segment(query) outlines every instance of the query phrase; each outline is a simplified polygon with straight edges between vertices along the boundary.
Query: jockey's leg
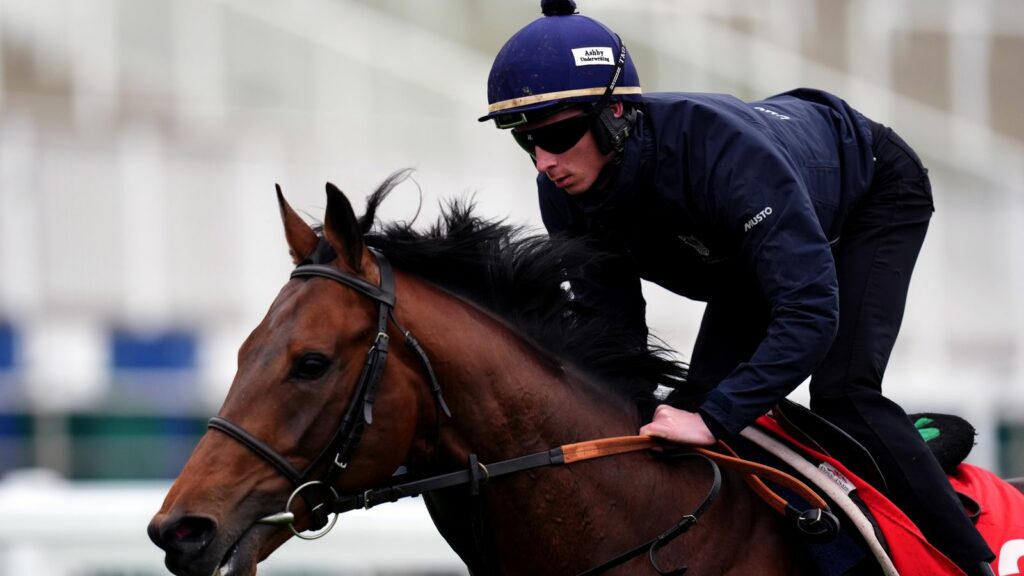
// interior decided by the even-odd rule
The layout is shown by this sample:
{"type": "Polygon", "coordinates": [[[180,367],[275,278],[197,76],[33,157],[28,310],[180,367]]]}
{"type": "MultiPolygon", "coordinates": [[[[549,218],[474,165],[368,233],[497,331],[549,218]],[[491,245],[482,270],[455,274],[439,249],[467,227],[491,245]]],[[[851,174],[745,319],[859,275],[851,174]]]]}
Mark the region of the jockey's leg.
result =
{"type": "Polygon", "coordinates": [[[811,408],[834,423],[862,443],[874,454],[889,486],[889,497],[906,512],[932,543],[970,574],[976,574],[978,565],[995,557],[965,514],[948,480],[903,409],[882,395],[882,377],[901,323],[911,275],[933,211],[930,185],[922,165],[906,144],[888,129],[876,129],[876,173],[871,190],[850,213],[835,253],[840,295],[840,322],[836,341],[811,381],[811,408]]]}

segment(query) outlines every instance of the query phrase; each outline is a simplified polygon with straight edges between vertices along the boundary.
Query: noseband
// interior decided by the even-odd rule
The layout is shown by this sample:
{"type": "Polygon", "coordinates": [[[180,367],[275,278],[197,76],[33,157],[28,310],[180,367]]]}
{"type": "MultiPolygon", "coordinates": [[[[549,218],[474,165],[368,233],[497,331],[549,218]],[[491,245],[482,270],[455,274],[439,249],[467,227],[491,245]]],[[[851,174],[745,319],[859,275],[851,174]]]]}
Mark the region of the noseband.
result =
{"type": "Polygon", "coordinates": [[[393,314],[396,300],[393,269],[383,254],[371,249],[379,269],[380,286],[375,286],[358,277],[331,266],[317,262],[329,261],[334,256],[316,258],[313,262],[302,263],[292,271],[291,278],[321,277],[329,279],[349,287],[378,303],[377,322],[377,333],[370,347],[351,400],[339,427],[329,443],[303,471],[298,469],[276,450],[240,426],[220,416],[212,417],[208,422],[208,428],[217,430],[231,437],[257,454],[280,472],[295,488],[288,501],[284,512],[263,518],[258,522],[272,524],[287,524],[296,536],[305,539],[314,539],[324,536],[338,519],[336,515],[326,530],[311,536],[298,532],[293,525],[294,515],[291,511],[291,504],[297,494],[301,494],[313,516],[312,530],[318,530],[328,525],[328,516],[332,511],[327,501],[314,502],[308,489],[316,488],[332,502],[338,500],[338,495],[333,486],[338,477],[347,467],[350,456],[361,438],[364,428],[373,422],[373,407],[388,355],[390,338],[387,333],[389,319],[403,335],[405,344],[417,355],[423,365],[431,386],[439,414],[451,415],[441,393],[440,387],[426,353],[412,335],[398,323],[393,314]],[[312,472],[327,460],[332,460],[321,479],[312,480],[312,472]]]}

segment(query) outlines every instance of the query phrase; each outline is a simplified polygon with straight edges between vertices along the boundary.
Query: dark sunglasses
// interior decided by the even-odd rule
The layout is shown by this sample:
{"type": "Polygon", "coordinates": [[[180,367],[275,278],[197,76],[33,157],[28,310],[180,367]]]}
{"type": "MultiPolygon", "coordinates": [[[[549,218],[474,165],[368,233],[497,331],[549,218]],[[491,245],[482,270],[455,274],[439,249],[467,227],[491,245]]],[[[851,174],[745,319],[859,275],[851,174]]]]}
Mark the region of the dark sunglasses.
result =
{"type": "Polygon", "coordinates": [[[536,148],[539,147],[552,154],[561,154],[575,146],[591,127],[592,120],[589,114],[582,114],[534,129],[524,131],[512,130],[512,136],[520,146],[532,156],[536,156],[536,148]]]}

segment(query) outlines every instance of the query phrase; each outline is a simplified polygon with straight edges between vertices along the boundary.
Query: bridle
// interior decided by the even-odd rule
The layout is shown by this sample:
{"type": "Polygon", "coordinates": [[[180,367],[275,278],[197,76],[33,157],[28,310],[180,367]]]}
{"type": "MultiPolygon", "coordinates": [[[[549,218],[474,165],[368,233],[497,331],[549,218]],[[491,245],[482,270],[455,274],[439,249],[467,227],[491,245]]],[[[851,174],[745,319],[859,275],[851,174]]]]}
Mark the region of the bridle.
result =
{"type": "MultiPolygon", "coordinates": [[[[299,470],[277,451],[242,427],[220,416],[211,417],[207,426],[226,434],[254,452],[279,471],[295,488],[287,500],[284,511],[261,518],[255,523],[288,526],[296,537],[308,540],[320,538],[331,530],[342,512],[376,505],[460,485],[469,485],[472,496],[478,498],[482,487],[489,479],[542,467],[564,465],[581,461],[650,449],[656,442],[647,436],[618,437],[564,445],[545,451],[484,465],[471,453],[468,469],[410,481],[397,477],[395,482],[357,494],[339,495],[333,485],[345,469],[366,425],[373,422],[372,411],[389,350],[388,323],[393,324],[403,336],[405,343],[421,361],[435,399],[439,427],[441,415],[452,417],[429,359],[417,340],[392,315],[396,300],[393,268],[384,255],[371,248],[370,252],[379,267],[380,287],[325,263],[335,259],[334,251],[322,240],[311,258],[292,269],[291,278],[321,277],[344,284],[378,303],[377,331],[342,421],[329,443],[305,469],[299,470]],[[295,516],[291,509],[295,496],[303,497],[312,518],[311,530],[322,530],[312,535],[301,533],[294,526],[295,516]],[[313,471],[330,459],[327,469],[320,479],[311,479],[313,471]],[[314,489],[320,491],[321,499],[317,503],[311,493],[314,489]]],[[[800,481],[777,469],[699,448],[688,452],[666,452],[667,458],[698,458],[710,464],[713,475],[711,486],[695,510],[658,536],[621,553],[580,575],[601,574],[647,551],[652,567],[660,574],[678,576],[687,568],[662,569],[657,562],[657,551],[693,526],[714,501],[721,487],[721,475],[717,463],[723,463],[748,474],[762,474],[793,490],[815,506],[803,512],[795,509],[767,488],[751,487],[779,512],[802,521],[800,527],[805,533],[830,538],[838,529],[838,523],[825,502],[800,481]]]]}
{"type": "Polygon", "coordinates": [[[369,249],[379,268],[380,280],[379,287],[351,274],[323,263],[333,259],[334,253],[323,241],[312,258],[292,269],[291,278],[321,277],[342,283],[378,303],[377,332],[371,345],[350,402],[337,431],[324,449],[305,469],[299,470],[275,449],[240,426],[223,417],[215,416],[208,421],[208,427],[226,434],[254,452],[279,471],[295,488],[288,500],[284,512],[260,519],[258,523],[287,524],[296,536],[305,539],[316,539],[326,534],[337,520],[337,515],[328,523],[328,517],[334,510],[323,501],[314,502],[310,492],[315,489],[322,493],[322,498],[330,497],[332,503],[340,498],[333,486],[340,474],[347,468],[350,456],[360,440],[365,426],[373,422],[373,407],[389,351],[390,338],[387,332],[389,321],[397,327],[407,345],[421,361],[430,384],[439,414],[451,415],[428,357],[416,339],[398,323],[393,314],[396,299],[393,269],[384,255],[375,250],[369,249]],[[311,530],[327,529],[311,536],[301,533],[294,527],[294,514],[290,511],[292,502],[299,493],[304,498],[313,518],[311,530]],[[318,479],[311,478],[314,470],[330,460],[325,474],[318,479]]]}

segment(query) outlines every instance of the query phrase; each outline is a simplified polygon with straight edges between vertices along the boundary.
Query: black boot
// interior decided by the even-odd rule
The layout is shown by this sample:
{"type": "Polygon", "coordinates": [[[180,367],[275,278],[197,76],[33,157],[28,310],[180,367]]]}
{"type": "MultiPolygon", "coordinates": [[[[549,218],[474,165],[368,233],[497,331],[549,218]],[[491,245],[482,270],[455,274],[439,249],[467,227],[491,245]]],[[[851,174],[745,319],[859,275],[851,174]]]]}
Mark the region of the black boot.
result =
{"type": "Polygon", "coordinates": [[[996,576],[989,562],[982,562],[980,563],[968,568],[964,568],[965,573],[969,576],[996,576]]]}

